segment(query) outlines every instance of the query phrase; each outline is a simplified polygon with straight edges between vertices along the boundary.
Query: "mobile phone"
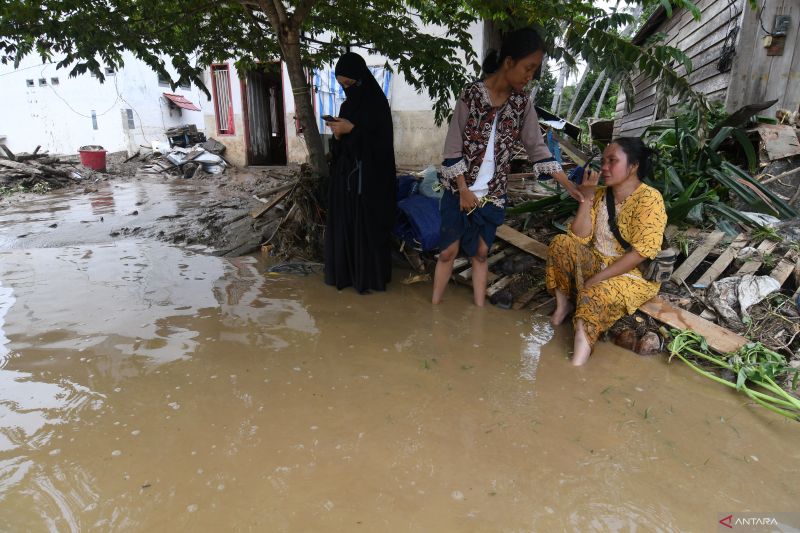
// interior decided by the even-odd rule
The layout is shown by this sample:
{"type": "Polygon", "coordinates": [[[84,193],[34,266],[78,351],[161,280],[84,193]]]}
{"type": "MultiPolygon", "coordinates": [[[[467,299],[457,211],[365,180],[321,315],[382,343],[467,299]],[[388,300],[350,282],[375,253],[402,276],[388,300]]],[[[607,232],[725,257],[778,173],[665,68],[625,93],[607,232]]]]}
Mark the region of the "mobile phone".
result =
{"type": "Polygon", "coordinates": [[[337,120],[337,118],[330,115],[324,115],[323,114],[322,119],[327,122],[332,122],[337,120]]]}

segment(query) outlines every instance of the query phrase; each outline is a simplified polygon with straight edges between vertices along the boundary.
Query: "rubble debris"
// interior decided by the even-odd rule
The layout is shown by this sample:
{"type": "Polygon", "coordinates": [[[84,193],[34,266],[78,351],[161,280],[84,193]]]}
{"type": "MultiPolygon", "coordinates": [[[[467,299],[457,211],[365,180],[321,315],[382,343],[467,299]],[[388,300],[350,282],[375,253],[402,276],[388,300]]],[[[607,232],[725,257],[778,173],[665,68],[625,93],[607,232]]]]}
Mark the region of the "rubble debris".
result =
{"type": "Polygon", "coordinates": [[[33,188],[40,183],[45,183],[47,188],[59,188],[68,184],[72,184],[81,180],[81,175],[76,172],[76,167],[73,162],[65,158],[51,156],[46,152],[39,153],[37,148],[34,153],[23,153],[15,154],[1,144],[8,159],[0,158],[0,188],[13,188],[17,187],[27,189],[33,188]]]}
{"type": "Polygon", "coordinates": [[[722,279],[712,283],[706,295],[706,301],[729,326],[735,329],[740,329],[744,327],[748,311],[753,305],[760,302],[770,294],[779,290],[781,283],[769,276],[762,276],[747,275],[739,277],[735,276],[722,279]]]}
{"type": "Polygon", "coordinates": [[[788,125],[760,124],[755,128],[761,139],[761,154],[762,160],[767,160],[772,161],[800,155],[800,143],[794,126],[788,125]]]}
{"type": "Polygon", "coordinates": [[[205,142],[206,140],[205,134],[197,131],[197,127],[193,124],[187,124],[170,128],[165,131],[165,134],[168,139],[170,149],[171,148],[178,147],[187,148],[193,145],[205,142]]]}

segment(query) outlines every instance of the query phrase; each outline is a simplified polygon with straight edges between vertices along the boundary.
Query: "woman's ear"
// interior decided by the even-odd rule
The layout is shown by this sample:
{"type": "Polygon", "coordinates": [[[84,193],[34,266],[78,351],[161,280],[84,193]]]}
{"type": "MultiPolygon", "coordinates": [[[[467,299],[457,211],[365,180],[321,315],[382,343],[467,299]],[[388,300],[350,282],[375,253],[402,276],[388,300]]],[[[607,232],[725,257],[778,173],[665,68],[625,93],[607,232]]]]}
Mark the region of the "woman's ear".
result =
{"type": "Polygon", "coordinates": [[[638,177],[638,175],[639,163],[635,163],[631,165],[629,165],[629,172],[628,177],[638,177]]]}
{"type": "Polygon", "coordinates": [[[506,70],[513,68],[515,62],[510,56],[506,56],[503,60],[502,65],[506,70]]]}

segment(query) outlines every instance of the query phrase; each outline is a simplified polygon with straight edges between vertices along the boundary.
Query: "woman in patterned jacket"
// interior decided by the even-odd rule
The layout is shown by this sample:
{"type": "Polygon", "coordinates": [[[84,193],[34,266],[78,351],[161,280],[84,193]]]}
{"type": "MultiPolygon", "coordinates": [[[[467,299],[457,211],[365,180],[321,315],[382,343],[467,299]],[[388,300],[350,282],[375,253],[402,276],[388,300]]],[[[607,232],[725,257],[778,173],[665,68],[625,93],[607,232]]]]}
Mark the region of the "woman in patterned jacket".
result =
{"type": "Polygon", "coordinates": [[[575,333],[572,362],[576,367],[586,363],[599,336],[623,316],[635,312],[638,307],[659,293],[660,283],[644,279],[637,266],[648,258],[653,259],[660,252],[667,219],[663,200],[659,191],[641,182],[651,170],[650,150],[640,138],[624,137],[613,141],[604,151],[600,172],[589,172],[580,187],[585,198],[595,198],[581,204],[567,234],[555,237],[549,247],[546,274],[546,288],[555,295],[557,307],[551,318],[553,325],[559,325],[575,309],[573,322],[575,333]],[[627,252],[613,234],[609,222],[609,211],[606,204],[607,198],[613,198],[619,235],[631,246],[627,252]],[[570,299],[572,294],[576,295],[577,309],[570,299]],[[606,187],[597,187],[601,175],[606,187]],[[607,187],[614,193],[608,196],[607,187]]]}
{"type": "Polygon", "coordinates": [[[440,204],[441,222],[439,247],[441,251],[435,270],[432,303],[440,304],[460,248],[472,261],[472,279],[475,305],[484,306],[488,271],[487,255],[495,236],[496,228],[503,221],[508,175],[514,143],[521,141],[534,165],[534,171],[540,174],[550,174],[578,200],[584,201],[580,191],[566,176],[558,162],[554,161],[543,139],[532,100],[524,89],[539,69],[544,59],[543,41],[533,29],[525,28],[509,33],[504,39],[500,52],[490,51],[483,65],[484,79],[468,85],[457,102],[445,141],[442,181],[445,190],[440,204]]]}

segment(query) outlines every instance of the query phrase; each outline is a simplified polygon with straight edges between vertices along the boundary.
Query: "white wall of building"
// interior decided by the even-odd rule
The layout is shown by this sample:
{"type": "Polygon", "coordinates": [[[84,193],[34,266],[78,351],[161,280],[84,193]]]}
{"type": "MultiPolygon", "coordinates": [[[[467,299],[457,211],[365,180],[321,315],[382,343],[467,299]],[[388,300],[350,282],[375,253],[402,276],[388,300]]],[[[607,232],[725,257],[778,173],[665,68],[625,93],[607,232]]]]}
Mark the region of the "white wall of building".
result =
{"type": "Polygon", "coordinates": [[[0,93],[3,103],[3,111],[0,115],[0,136],[5,136],[5,142],[13,152],[33,151],[37,145],[52,153],[76,153],[79,147],[86,145],[101,145],[110,152],[127,150],[132,155],[140,144],[151,145],[152,140],[167,141],[163,133],[166,128],[192,122],[202,131],[204,124],[202,111],[172,111],[162,95],[166,92],[180,94],[202,109],[213,106],[197,88],[171,90],[168,86],[159,86],[157,75],[146,64],[125,53],[125,67],[118,72],[107,76],[104,83],[88,74],[69,79],[67,69],[56,69],[54,64],[43,64],[37,56],[27,56],[16,70],[10,65],[0,65],[0,93]],[[128,109],[132,111],[134,128],[129,128],[128,109]],[[33,86],[28,86],[28,80],[33,80],[33,86]],[[92,119],[93,110],[96,118],[92,119]]]}
{"type": "MultiPolygon", "coordinates": [[[[393,118],[396,162],[400,167],[422,168],[428,164],[440,164],[447,124],[436,126],[432,108],[433,104],[426,92],[418,93],[405,79],[401,73],[395,71],[392,78],[389,100],[393,118]]],[[[241,90],[237,72],[233,63],[229,62],[235,122],[235,135],[217,135],[213,103],[209,103],[203,106],[205,116],[206,134],[215,138],[226,145],[226,159],[236,165],[245,165],[246,161],[241,90]]],[[[296,134],[295,119],[295,107],[289,78],[284,64],[282,70],[287,149],[287,157],[290,162],[306,162],[307,152],[302,135],[296,134]]],[[[472,45],[480,57],[483,46],[483,22],[475,22],[471,29],[472,45]]],[[[362,54],[369,66],[382,66],[386,61],[385,57],[368,53],[364,50],[354,49],[357,53],[362,54]]],[[[425,30],[433,33],[444,34],[444,29],[435,28],[425,30]]],[[[206,78],[210,84],[210,75],[207,71],[206,78]]],[[[332,69],[333,65],[326,66],[332,69]]]]}

